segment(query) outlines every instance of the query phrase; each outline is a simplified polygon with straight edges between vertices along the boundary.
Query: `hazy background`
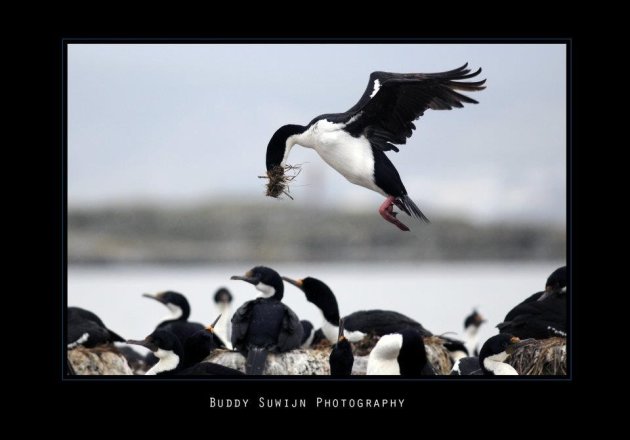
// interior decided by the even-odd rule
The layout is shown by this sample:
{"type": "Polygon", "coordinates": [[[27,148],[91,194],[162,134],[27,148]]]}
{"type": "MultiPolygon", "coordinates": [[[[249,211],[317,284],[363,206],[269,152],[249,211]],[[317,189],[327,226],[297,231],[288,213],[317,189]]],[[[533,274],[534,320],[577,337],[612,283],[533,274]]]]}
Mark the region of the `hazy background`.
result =
{"type": "MultiPolygon", "coordinates": [[[[465,314],[475,305],[496,323],[515,302],[543,287],[546,277],[565,260],[566,232],[565,46],[557,45],[76,45],[68,49],[68,196],[69,304],[91,308],[120,333],[148,333],[165,310],[138,299],[143,291],[177,289],[191,298],[195,318],[209,322],[211,312],[203,309],[220,281],[260,263],[291,270],[297,276],[318,276],[343,290],[339,294],[343,315],[359,308],[388,307],[402,311],[426,324],[433,331],[459,330],[465,314]],[[429,111],[416,123],[417,131],[399,153],[388,153],[413,199],[433,223],[427,227],[403,217],[413,232],[402,233],[376,214],[383,196],[347,182],[311,150],[295,147],[288,162],[303,164],[302,173],[290,188],[295,201],[264,197],[265,148],[273,132],[286,123],[306,124],[318,114],[345,111],[360,99],[371,71],[433,72],[453,69],[467,62],[474,69],[482,66],[488,89],[470,95],[481,103],[450,111],[429,111]]],[[[299,315],[319,320],[305,301],[287,299],[299,315]]],[[[246,301],[253,292],[245,285],[237,287],[237,301],[246,301]]],[[[496,331],[488,325],[485,336],[496,331]]]]}

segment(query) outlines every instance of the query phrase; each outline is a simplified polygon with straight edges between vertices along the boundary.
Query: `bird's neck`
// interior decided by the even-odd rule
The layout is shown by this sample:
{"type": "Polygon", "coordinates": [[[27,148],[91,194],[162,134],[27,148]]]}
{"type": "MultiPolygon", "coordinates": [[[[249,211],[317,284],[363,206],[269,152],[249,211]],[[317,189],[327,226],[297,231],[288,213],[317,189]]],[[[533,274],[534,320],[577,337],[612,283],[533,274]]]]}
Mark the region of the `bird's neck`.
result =
{"type": "Polygon", "coordinates": [[[163,318],[163,322],[170,321],[178,321],[176,320],[185,321],[189,318],[190,310],[171,303],[167,303],[166,306],[169,310],[170,314],[163,318]]]}
{"type": "Polygon", "coordinates": [[[156,375],[162,373],[171,373],[176,371],[180,363],[180,356],[175,353],[174,351],[170,351],[159,349],[155,354],[159,359],[158,363],[156,364],[144,374],[149,375],[156,375]]]}

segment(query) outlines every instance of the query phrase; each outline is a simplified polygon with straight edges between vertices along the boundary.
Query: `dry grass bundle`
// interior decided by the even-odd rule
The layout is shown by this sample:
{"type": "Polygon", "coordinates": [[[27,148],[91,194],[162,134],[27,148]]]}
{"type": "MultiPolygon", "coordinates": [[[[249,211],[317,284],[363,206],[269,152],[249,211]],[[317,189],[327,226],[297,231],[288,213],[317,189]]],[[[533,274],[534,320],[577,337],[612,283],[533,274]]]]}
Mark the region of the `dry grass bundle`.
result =
{"type": "Polygon", "coordinates": [[[556,337],[547,339],[534,341],[531,343],[518,348],[506,361],[515,368],[520,375],[567,375],[566,344],[566,338],[556,337]]]}
{"type": "Polygon", "coordinates": [[[437,375],[449,375],[452,368],[452,363],[448,351],[444,346],[444,340],[438,336],[423,337],[427,355],[427,359],[432,365],[437,375]]]}
{"type": "Polygon", "coordinates": [[[258,176],[259,178],[268,179],[266,192],[266,196],[278,198],[283,194],[293,200],[293,198],[290,194],[288,182],[292,182],[301,172],[301,165],[287,165],[283,166],[277,165],[267,172],[267,175],[263,176],[258,176]],[[294,174],[287,174],[291,172],[294,174]]]}

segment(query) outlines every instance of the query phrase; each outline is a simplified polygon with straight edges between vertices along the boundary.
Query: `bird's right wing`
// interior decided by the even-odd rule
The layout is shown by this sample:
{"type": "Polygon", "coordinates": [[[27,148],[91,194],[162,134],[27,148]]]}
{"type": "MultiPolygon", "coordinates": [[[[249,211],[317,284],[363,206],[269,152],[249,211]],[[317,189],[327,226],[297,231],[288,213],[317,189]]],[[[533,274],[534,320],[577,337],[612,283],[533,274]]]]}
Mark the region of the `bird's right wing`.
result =
{"type": "Polygon", "coordinates": [[[289,349],[298,348],[301,344],[303,333],[303,327],[298,317],[289,307],[285,306],[285,312],[281,327],[280,333],[278,337],[278,346],[284,349],[289,349]]]}

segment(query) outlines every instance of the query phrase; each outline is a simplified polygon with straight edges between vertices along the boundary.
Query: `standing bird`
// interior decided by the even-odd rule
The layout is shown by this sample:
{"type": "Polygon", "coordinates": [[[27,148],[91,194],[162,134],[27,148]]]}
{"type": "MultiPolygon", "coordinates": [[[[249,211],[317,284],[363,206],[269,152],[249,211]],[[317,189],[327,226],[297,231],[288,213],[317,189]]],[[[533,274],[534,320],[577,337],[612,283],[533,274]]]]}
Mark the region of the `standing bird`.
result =
{"type": "Polygon", "coordinates": [[[128,340],[127,344],[139,345],[149,349],[160,360],[144,375],[243,375],[240,371],[236,370],[220,365],[208,362],[202,362],[186,367],[184,365],[185,351],[177,336],[170,331],[158,328],[143,340],[128,340]]]}
{"type": "Polygon", "coordinates": [[[185,296],[177,292],[171,291],[165,291],[155,294],[144,293],[142,296],[156,300],[166,306],[172,314],[164,318],[164,319],[156,328],[170,331],[177,337],[183,346],[188,337],[197,332],[204,329],[203,324],[187,321],[190,314],[190,306],[185,296]]]}
{"type": "MultiPolygon", "coordinates": [[[[352,342],[358,342],[369,334],[382,335],[399,332],[405,329],[414,329],[424,336],[432,336],[431,332],[427,330],[418,322],[404,315],[394,311],[376,310],[364,310],[355,312],[343,318],[344,326],[344,336],[352,342]]],[[[283,276],[284,280],[302,290],[307,300],[317,306],[323,314],[323,321],[321,329],[325,337],[333,344],[337,342],[339,329],[338,324],[340,320],[339,307],[335,296],[331,289],[323,282],[311,277],[295,280],[283,276]]]]}
{"type": "Polygon", "coordinates": [[[479,357],[466,357],[456,361],[451,371],[450,375],[518,375],[515,369],[510,365],[504,362],[510,354],[522,345],[529,344],[532,340],[526,340],[522,341],[517,337],[507,334],[499,334],[488,339],[482,346],[479,357]]]}
{"type": "Polygon", "coordinates": [[[513,308],[506,316],[503,322],[497,325],[501,334],[505,333],[524,338],[544,339],[555,336],[567,337],[567,270],[564,266],[557,269],[548,277],[544,291],[535,293],[513,308]]]}
{"type": "Polygon", "coordinates": [[[264,372],[268,352],[286,352],[300,347],[303,334],[303,327],[297,315],[287,306],[281,302],[284,291],[284,287],[282,279],[278,273],[272,269],[262,266],[256,266],[243,276],[232,276],[231,280],[241,280],[252,284],[261,293],[258,298],[245,302],[235,313],[232,318],[232,344],[235,349],[247,353],[246,374],[259,375],[264,372]]]}
{"type": "Polygon", "coordinates": [[[389,334],[381,337],[368,356],[367,375],[397,375],[411,377],[415,377],[425,375],[436,375],[428,363],[426,351],[423,340],[422,335],[418,332],[412,329],[406,329],[399,333],[389,334]]]}
{"type": "Polygon", "coordinates": [[[455,91],[483,91],[485,80],[474,82],[461,82],[479,74],[481,69],[471,73],[466,64],[459,68],[446,72],[425,74],[415,73],[410,74],[375,72],[371,74],[367,87],[359,101],[345,113],[319,115],[306,126],[296,125],[285,125],[275,132],[268,145],[266,155],[267,176],[269,180],[267,191],[268,196],[277,197],[284,192],[286,179],[284,173],[291,148],[296,144],[315,150],[325,162],[345,177],[350,182],[382,194],[386,199],[379,209],[380,216],[404,231],[409,231],[408,227],[398,220],[393,209],[394,205],[410,216],[430,222],[408,195],[397,170],[384,152],[400,150],[393,144],[405,144],[415,128],[413,121],[423,115],[427,109],[449,110],[455,107],[462,108],[464,103],[477,104],[477,101],[455,91]]]}
{"type": "Polygon", "coordinates": [[[487,321],[480,315],[476,309],[473,309],[473,311],[470,315],[466,317],[464,324],[465,334],[465,345],[468,353],[478,356],[479,353],[478,348],[478,339],[479,341],[478,333],[480,326],[487,321]]]}
{"type": "Polygon", "coordinates": [[[337,343],[333,347],[329,358],[330,370],[330,374],[333,376],[350,376],[354,362],[354,356],[352,352],[352,347],[349,341],[345,337],[343,332],[344,328],[343,324],[343,320],[339,320],[339,330],[337,343]]]}
{"type": "Polygon", "coordinates": [[[67,332],[66,343],[68,349],[72,349],[80,345],[86,347],[91,348],[97,345],[112,343],[116,341],[121,342],[126,341],[113,331],[108,329],[100,318],[92,312],[78,307],[68,307],[67,312],[67,332]]]}
{"type": "Polygon", "coordinates": [[[231,329],[230,320],[232,316],[231,303],[232,305],[233,297],[228,288],[222,287],[215,292],[213,299],[219,313],[221,317],[214,327],[214,332],[225,344],[227,348],[231,349],[231,329]]]}

